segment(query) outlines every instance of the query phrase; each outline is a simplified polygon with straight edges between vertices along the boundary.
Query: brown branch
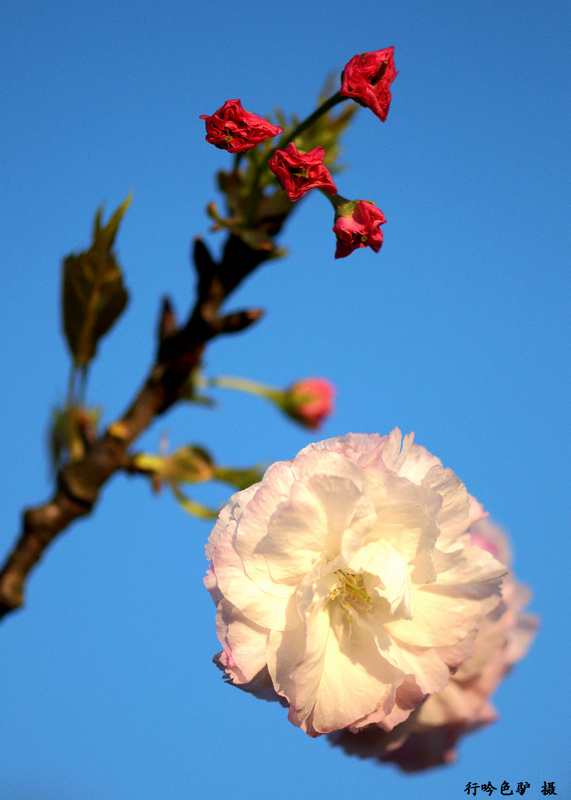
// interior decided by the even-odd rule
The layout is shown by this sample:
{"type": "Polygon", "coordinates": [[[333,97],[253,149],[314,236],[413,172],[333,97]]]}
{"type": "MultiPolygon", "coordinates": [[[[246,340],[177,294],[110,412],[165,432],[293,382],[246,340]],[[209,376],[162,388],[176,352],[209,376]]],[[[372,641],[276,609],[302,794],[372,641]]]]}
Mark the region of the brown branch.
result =
{"type": "Polygon", "coordinates": [[[249,273],[272,255],[268,252],[251,249],[237,237],[229,235],[221,261],[216,263],[201,240],[195,240],[193,258],[198,275],[197,300],[186,324],[179,329],[169,302],[164,300],[158,334],[159,345],[155,364],[126,412],[95,441],[82,459],[67,464],[60,469],[54,494],[45,504],[24,511],[22,531],[0,572],[0,619],[23,605],[26,579],[51,543],[74,521],[91,513],[98,499],[101,488],[114,473],[129,467],[128,448],[157,416],[165,412],[187,392],[189,376],[199,366],[207,342],[219,335],[243,330],[260,318],[262,312],[258,310],[241,311],[222,316],[218,313],[224,301],[249,273]]]}

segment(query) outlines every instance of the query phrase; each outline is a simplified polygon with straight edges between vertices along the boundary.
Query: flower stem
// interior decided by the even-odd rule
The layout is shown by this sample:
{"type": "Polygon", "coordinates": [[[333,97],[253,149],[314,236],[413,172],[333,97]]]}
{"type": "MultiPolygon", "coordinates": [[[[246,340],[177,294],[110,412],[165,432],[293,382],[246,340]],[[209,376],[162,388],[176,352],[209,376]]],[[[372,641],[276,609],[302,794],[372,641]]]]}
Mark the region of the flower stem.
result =
{"type": "Polygon", "coordinates": [[[318,186],[320,192],[330,201],[336,211],[339,206],[349,202],[347,198],[344,197],[339,194],[331,195],[325,190],[318,186]]]}
{"type": "Polygon", "coordinates": [[[281,137],[280,141],[276,147],[269,154],[268,158],[272,156],[279,148],[284,146],[285,142],[291,142],[313,124],[321,116],[326,113],[332,108],[347,98],[341,96],[339,91],[321,104],[313,113],[300,123],[290,132],[286,131],[281,137]]]}
{"type": "Polygon", "coordinates": [[[283,392],[263,384],[248,379],[232,376],[218,376],[218,377],[203,379],[204,383],[206,387],[216,387],[233,389],[275,400],[281,399],[283,392]]]}
{"type": "Polygon", "coordinates": [[[68,409],[73,407],[75,404],[75,387],[77,370],[76,369],[75,363],[72,362],[69,375],[66,405],[68,409]]]}

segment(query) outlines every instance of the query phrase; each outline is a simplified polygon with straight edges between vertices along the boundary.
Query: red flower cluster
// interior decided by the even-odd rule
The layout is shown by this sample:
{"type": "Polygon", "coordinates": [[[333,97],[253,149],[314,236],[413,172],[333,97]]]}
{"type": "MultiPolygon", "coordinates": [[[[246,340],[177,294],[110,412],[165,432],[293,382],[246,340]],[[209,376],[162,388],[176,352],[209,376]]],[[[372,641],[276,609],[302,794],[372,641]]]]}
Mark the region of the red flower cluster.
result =
{"type": "Polygon", "coordinates": [[[333,230],[337,237],[337,243],[335,258],[342,258],[347,256],[356,249],[368,246],[375,252],[379,252],[383,241],[383,234],[379,226],[387,222],[384,214],[371,202],[360,200],[346,204],[344,212],[337,216],[334,224],[333,230]]]}
{"type": "Polygon", "coordinates": [[[267,163],[292,202],[296,201],[305,195],[312,188],[322,188],[328,193],[333,195],[337,194],[337,187],[333,181],[330,173],[323,163],[325,149],[319,146],[306,153],[299,152],[292,141],[285,150],[277,150],[267,163]]]}
{"type": "Polygon", "coordinates": [[[266,120],[243,109],[239,99],[227,100],[212,116],[202,114],[200,118],[205,120],[207,134],[205,138],[210,143],[221,149],[234,153],[242,153],[256,146],[266,139],[271,138],[283,132],[283,128],[272,124],[266,120]]]}
{"type": "Polygon", "coordinates": [[[340,91],[341,96],[352,98],[364,106],[370,109],[384,122],[387,116],[391,100],[390,85],[398,73],[395,67],[393,55],[394,47],[354,56],[345,67],[342,76],[342,85],[340,91]]]}

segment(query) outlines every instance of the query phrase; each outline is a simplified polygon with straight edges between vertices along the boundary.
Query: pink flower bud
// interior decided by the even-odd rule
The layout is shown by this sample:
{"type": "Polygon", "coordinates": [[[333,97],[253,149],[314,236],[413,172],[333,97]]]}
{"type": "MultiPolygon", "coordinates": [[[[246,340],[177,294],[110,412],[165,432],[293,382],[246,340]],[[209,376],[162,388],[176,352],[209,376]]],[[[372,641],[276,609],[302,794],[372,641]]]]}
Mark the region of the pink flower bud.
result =
{"type": "Polygon", "coordinates": [[[205,138],[210,143],[221,149],[234,153],[242,153],[256,146],[266,139],[271,138],[283,132],[283,128],[272,124],[266,120],[243,109],[239,99],[227,100],[212,116],[202,114],[200,118],[205,120],[207,134],[205,138]]]}
{"type": "Polygon", "coordinates": [[[322,378],[309,378],[300,381],[291,386],[286,393],[283,409],[289,416],[310,429],[317,429],[326,417],[332,413],[335,390],[333,385],[328,381],[322,378]]]}
{"type": "Polygon", "coordinates": [[[356,249],[368,246],[375,252],[379,251],[383,242],[383,234],[379,226],[385,223],[386,219],[382,211],[371,202],[360,200],[345,203],[337,209],[333,230],[337,237],[337,243],[335,258],[342,258],[347,256],[356,249]]]}
{"type": "Polygon", "coordinates": [[[342,85],[340,91],[341,96],[352,98],[361,105],[370,109],[384,122],[387,116],[391,100],[390,85],[398,73],[395,67],[393,55],[395,47],[390,47],[379,51],[369,52],[354,56],[347,64],[342,74],[342,85]]]}
{"type": "Polygon", "coordinates": [[[337,192],[337,188],[328,170],[323,163],[325,149],[319,146],[306,153],[298,151],[295,144],[291,142],[285,150],[277,150],[267,163],[292,202],[296,201],[306,194],[310,189],[321,188],[334,196],[337,192]]]}

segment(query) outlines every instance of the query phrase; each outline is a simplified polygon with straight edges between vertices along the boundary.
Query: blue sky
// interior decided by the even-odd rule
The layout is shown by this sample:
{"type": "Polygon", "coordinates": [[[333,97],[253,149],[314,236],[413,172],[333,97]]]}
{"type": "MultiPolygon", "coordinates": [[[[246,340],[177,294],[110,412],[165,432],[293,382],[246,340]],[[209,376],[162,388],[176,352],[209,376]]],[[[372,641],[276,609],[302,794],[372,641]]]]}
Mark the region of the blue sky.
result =
{"type": "MultiPolygon", "coordinates": [[[[182,316],[191,304],[194,278],[188,262],[189,242],[200,233],[216,252],[222,240],[210,232],[203,208],[216,197],[213,172],[229,165],[229,156],[205,143],[201,114],[210,114],[231,97],[262,117],[277,106],[306,116],[327,73],[338,73],[353,54],[394,45],[398,75],[386,124],[361,109],[343,145],[347,170],[336,181],[343,196],[373,200],[387,216],[381,253],[362,250],[335,262],[330,204],[318,193],[305,201],[281,236],[289,257],[264,266],[241,287],[228,308],[264,307],[267,317],[243,335],[217,340],[206,353],[206,374],[236,374],[282,386],[309,375],[325,375],[338,386],[337,410],[318,438],[354,431],[387,433],[397,425],[449,465],[511,535],[518,578],[531,587],[542,626],[531,652],[496,693],[500,722],[462,742],[457,765],[412,777],[345,756],[291,726],[282,710],[226,686],[210,659],[217,650],[213,606],[202,584],[205,542],[211,526],[182,513],[167,492],[154,497],[142,480],[117,477],[106,489],[96,514],[72,527],[51,549],[29,583],[26,609],[2,624],[0,798],[8,800],[173,800],[231,795],[236,800],[324,800],[336,795],[409,800],[465,797],[466,782],[530,782],[526,798],[538,800],[543,781],[556,782],[558,797],[568,797],[571,783],[568,764],[569,424],[569,7],[564,2],[493,2],[307,3],[81,2],[5,1],[0,32],[2,80],[2,290],[0,321],[4,343],[2,453],[3,548],[7,551],[18,529],[20,509],[46,499],[51,489],[44,442],[51,408],[64,398],[69,366],[58,319],[61,257],[88,244],[93,214],[101,202],[110,213],[132,188],[134,196],[116,244],[132,299],[127,312],[101,347],[89,381],[88,400],[104,407],[105,423],[121,413],[151,362],[159,298],[168,293],[182,316]]],[[[246,465],[290,458],[314,437],[254,398],[218,390],[216,410],[183,406],[160,420],[139,443],[152,452],[166,431],[174,448],[190,442],[206,445],[221,463],[246,465]]],[[[225,502],[227,489],[198,487],[196,499],[225,502]]]]}

